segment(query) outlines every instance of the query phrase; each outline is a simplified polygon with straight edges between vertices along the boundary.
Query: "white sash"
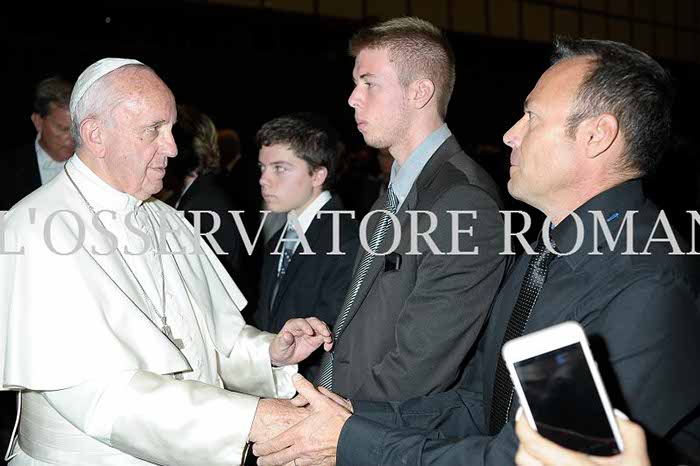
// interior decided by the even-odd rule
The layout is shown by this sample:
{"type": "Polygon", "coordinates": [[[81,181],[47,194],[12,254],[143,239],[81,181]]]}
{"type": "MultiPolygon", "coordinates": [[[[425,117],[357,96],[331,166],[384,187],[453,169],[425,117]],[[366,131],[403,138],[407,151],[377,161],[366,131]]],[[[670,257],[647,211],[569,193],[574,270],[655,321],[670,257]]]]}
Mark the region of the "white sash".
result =
{"type": "Polygon", "coordinates": [[[84,466],[139,465],[148,465],[153,464],[135,458],[109,446],[87,435],[71,424],[56,411],[40,393],[31,391],[23,391],[22,396],[21,417],[19,425],[19,446],[21,450],[33,459],[51,464],[84,466]]]}

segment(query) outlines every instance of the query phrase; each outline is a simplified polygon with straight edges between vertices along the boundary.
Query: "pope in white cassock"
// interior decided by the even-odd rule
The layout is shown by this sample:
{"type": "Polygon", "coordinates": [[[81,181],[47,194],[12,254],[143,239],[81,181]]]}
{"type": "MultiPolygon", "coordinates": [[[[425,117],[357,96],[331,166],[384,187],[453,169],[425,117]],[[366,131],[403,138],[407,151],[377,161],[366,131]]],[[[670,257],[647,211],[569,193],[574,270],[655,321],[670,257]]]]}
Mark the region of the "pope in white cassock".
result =
{"type": "Polygon", "coordinates": [[[273,434],[284,428],[284,417],[265,418],[292,408],[286,400],[261,400],[257,397],[290,398],[295,392],[291,380],[296,364],[321,344],[330,350],[331,336],[326,326],[315,318],[290,320],[278,336],[246,326],[239,312],[247,303],[212,252],[173,209],[150,197],[161,189],[168,158],[178,153],[170,130],[177,119],[174,95],[151,69],[132,59],[103,59],[87,68],[77,80],[70,104],[76,153],[54,180],[26,197],[5,215],[0,248],[0,388],[20,391],[20,406],[16,436],[7,453],[12,465],[123,465],[157,463],[167,465],[238,465],[251,430],[273,434]]]}

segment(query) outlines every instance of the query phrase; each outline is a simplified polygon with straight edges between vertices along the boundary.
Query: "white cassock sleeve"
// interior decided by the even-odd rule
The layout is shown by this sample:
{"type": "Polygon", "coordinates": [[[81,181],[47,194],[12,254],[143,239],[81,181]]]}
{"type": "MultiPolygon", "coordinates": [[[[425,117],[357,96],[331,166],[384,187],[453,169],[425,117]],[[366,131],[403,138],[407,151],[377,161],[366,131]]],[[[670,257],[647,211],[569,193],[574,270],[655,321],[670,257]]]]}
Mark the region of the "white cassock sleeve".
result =
{"type": "Polygon", "coordinates": [[[59,414],[87,435],[133,456],[159,464],[178,465],[204,464],[213,466],[239,464],[257,408],[258,397],[290,398],[296,393],[290,378],[297,370],[296,366],[270,367],[269,346],[275,335],[247,326],[242,331],[229,358],[219,355],[219,372],[227,389],[251,394],[236,393],[194,380],[177,381],[170,376],[144,371],[127,371],[88,381],[70,388],[53,391],[44,391],[43,395],[59,414]]]}
{"type": "Polygon", "coordinates": [[[196,381],[178,381],[169,376],[143,371],[128,371],[103,379],[89,381],[67,389],[43,392],[43,395],[59,414],[88,435],[128,454],[151,462],[176,466],[198,464],[230,466],[240,464],[243,451],[258,403],[257,397],[232,392],[196,381]]]}
{"type": "Polygon", "coordinates": [[[251,394],[268,398],[290,398],[294,396],[296,391],[290,378],[299,370],[297,365],[278,367],[271,367],[269,348],[276,335],[271,333],[261,331],[254,327],[246,325],[242,330],[229,357],[225,357],[217,353],[219,366],[218,371],[227,389],[238,392],[251,394]]]}

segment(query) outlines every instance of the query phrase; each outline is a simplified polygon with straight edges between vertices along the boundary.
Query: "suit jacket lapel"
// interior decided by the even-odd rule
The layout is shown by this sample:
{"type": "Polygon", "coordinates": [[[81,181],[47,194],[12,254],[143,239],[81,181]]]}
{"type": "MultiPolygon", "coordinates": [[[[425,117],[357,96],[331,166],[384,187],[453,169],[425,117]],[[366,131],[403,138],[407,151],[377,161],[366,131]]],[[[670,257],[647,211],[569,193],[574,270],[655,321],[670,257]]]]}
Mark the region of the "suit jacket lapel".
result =
{"type": "Polygon", "coordinates": [[[267,298],[265,305],[265,309],[261,309],[257,312],[263,312],[267,315],[268,322],[271,322],[272,306],[273,308],[272,296],[277,279],[277,267],[280,259],[280,255],[273,255],[274,250],[280,239],[283,229],[273,235],[271,239],[267,243],[265,256],[263,262],[263,267],[261,271],[261,277],[264,277],[264,288],[262,291],[267,298]]]}
{"type": "MultiPolygon", "coordinates": [[[[437,149],[425,166],[414,183],[396,215],[401,229],[396,232],[401,232],[410,227],[408,211],[416,209],[419,199],[419,193],[432,179],[442,165],[461,149],[454,136],[451,136],[437,149]]],[[[343,331],[349,326],[351,320],[357,313],[383,267],[385,259],[381,256],[375,256],[365,277],[349,312],[343,331]]],[[[386,235],[379,247],[379,251],[387,251],[391,246],[394,240],[394,229],[390,224],[386,235]]],[[[382,215],[375,213],[367,229],[368,243],[382,215]]],[[[384,209],[386,202],[386,196],[381,196],[372,207],[371,211],[384,209]]],[[[362,250],[355,265],[355,274],[363,253],[362,250]]]]}
{"type": "Polygon", "coordinates": [[[425,186],[430,182],[445,163],[456,154],[463,151],[462,150],[454,136],[450,136],[436,151],[425,166],[419,175],[411,191],[417,186],[420,189],[425,186]]]}
{"type": "Polygon", "coordinates": [[[26,192],[30,192],[41,186],[41,179],[35,146],[33,143],[22,150],[22,160],[19,160],[17,164],[18,168],[17,173],[14,174],[18,180],[22,180],[21,182],[27,187],[26,192]]]}
{"type": "MultiPolygon", "coordinates": [[[[345,330],[362,305],[377,277],[380,273],[384,264],[384,256],[378,255],[373,257],[372,261],[347,317],[345,325],[341,332],[345,330]]],[[[402,205],[396,215],[401,229],[408,226],[406,210],[410,210],[409,201],[411,194],[416,190],[415,185],[411,188],[411,192],[402,205]]],[[[390,222],[386,235],[378,247],[378,251],[385,252],[391,247],[394,240],[394,228],[390,222]]],[[[369,243],[370,239],[383,215],[376,213],[368,223],[367,234],[367,243],[369,243]]],[[[383,210],[386,206],[386,196],[381,196],[375,203],[370,212],[376,210],[383,210]]],[[[357,273],[357,269],[361,260],[366,251],[360,249],[353,273],[357,273]]],[[[417,198],[414,192],[413,199],[417,198]]]]}
{"type": "Polygon", "coordinates": [[[188,205],[192,198],[194,198],[200,189],[203,183],[205,182],[202,176],[198,176],[191,184],[179,200],[177,210],[190,210],[188,205]]]}
{"type": "MultiPolygon", "coordinates": [[[[273,314],[277,312],[277,308],[292,279],[302,265],[302,261],[298,259],[304,250],[301,242],[297,247],[289,263],[285,274],[280,282],[278,291],[275,299],[275,303],[272,306],[273,314]]],[[[321,218],[314,218],[304,235],[314,255],[320,253],[315,249],[321,238],[321,234],[326,228],[326,224],[331,219],[327,216],[321,216],[321,218]]],[[[339,209],[340,205],[336,197],[332,197],[319,211],[330,211],[339,209]]]]}

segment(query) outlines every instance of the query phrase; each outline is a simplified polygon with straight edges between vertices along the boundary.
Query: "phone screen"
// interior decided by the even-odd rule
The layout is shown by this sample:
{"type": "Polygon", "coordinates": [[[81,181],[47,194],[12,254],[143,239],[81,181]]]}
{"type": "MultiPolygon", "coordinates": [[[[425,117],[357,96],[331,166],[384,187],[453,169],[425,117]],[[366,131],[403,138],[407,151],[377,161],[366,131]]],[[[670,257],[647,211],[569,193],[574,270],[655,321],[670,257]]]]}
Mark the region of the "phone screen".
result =
{"type": "Polygon", "coordinates": [[[514,365],[539,433],[543,436],[565,447],[592,455],[610,456],[619,453],[615,439],[610,426],[580,343],[576,343],[515,363],[514,365]]]}

